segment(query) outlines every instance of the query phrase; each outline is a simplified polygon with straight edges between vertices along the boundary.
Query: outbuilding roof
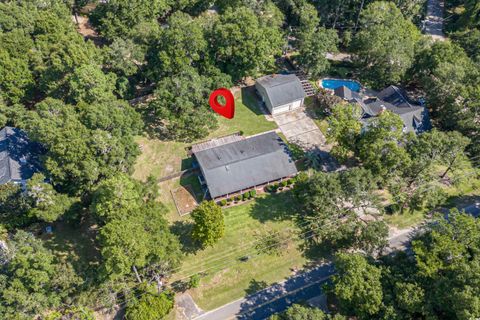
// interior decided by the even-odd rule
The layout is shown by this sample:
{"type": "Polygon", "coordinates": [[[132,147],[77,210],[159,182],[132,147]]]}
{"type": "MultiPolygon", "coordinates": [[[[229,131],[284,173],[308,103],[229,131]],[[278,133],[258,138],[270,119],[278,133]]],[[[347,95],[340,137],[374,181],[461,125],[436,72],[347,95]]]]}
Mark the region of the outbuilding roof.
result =
{"type": "Polygon", "coordinates": [[[29,140],[25,132],[17,128],[9,127],[5,127],[0,130],[0,184],[4,184],[12,181],[19,181],[29,179],[39,168],[38,162],[32,154],[32,151],[35,149],[33,144],[29,140]]]}
{"type": "Polygon", "coordinates": [[[262,77],[256,80],[257,84],[263,87],[270,101],[273,108],[287,104],[305,98],[306,94],[301,83],[300,79],[294,74],[276,74],[262,77]]]}
{"type": "Polygon", "coordinates": [[[227,144],[196,152],[194,154],[199,164],[207,184],[211,197],[214,198],[231,193],[246,189],[285,177],[293,175],[297,173],[296,167],[287,146],[274,131],[227,144]]]}

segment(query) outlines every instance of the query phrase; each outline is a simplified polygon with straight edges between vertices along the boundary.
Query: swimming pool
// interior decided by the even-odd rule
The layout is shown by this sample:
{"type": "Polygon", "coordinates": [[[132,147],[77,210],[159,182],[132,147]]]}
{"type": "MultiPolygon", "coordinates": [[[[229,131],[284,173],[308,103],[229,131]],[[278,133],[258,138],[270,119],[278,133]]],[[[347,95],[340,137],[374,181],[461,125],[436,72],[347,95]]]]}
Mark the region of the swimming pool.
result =
{"type": "Polygon", "coordinates": [[[361,88],[361,87],[360,83],[354,80],[342,79],[323,79],[321,83],[323,88],[334,90],[339,87],[344,86],[348,88],[353,91],[359,92],[361,88]]]}

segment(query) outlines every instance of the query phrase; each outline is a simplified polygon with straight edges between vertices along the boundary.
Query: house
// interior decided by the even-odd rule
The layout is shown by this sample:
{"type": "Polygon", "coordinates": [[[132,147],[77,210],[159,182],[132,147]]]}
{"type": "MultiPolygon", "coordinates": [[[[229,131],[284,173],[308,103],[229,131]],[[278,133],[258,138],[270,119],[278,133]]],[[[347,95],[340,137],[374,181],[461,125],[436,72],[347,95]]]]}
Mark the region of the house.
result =
{"type": "Polygon", "coordinates": [[[9,182],[25,184],[27,180],[31,178],[35,172],[39,171],[40,167],[38,159],[35,155],[38,154],[39,146],[34,143],[30,142],[25,132],[17,128],[9,127],[5,127],[0,130],[0,185],[5,184],[9,182]]]}
{"type": "Polygon", "coordinates": [[[401,89],[395,86],[390,86],[377,93],[365,94],[353,91],[344,86],[335,89],[334,94],[351,103],[358,104],[362,109],[363,113],[362,120],[367,125],[370,119],[378,115],[386,109],[400,116],[404,124],[404,132],[410,132],[421,133],[431,128],[428,111],[425,107],[409,100],[405,92],[401,89]]]}
{"type": "Polygon", "coordinates": [[[279,136],[273,131],[247,138],[237,139],[232,142],[228,141],[224,144],[202,148],[192,149],[193,154],[197,161],[206,184],[211,198],[214,199],[224,196],[228,196],[237,193],[288,177],[293,176],[297,174],[297,170],[288,148],[279,136]]]}
{"type": "Polygon", "coordinates": [[[262,77],[256,80],[255,87],[263,102],[272,115],[290,111],[302,107],[306,96],[307,96],[300,80],[295,74],[276,74],[262,77]]]}

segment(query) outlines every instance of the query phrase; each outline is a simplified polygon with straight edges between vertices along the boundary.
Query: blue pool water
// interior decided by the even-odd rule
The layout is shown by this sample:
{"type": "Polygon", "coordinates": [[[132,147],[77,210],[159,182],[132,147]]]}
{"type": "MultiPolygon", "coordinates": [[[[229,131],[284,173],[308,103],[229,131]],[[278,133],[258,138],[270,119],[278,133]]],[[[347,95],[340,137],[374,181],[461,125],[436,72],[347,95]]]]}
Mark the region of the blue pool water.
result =
{"type": "Polygon", "coordinates": [[[335,90],[337,88],[342,86],[346,86],[348,88],[353,91],[359,92],[361,88],[361,86],[359,82],[353,80],[333,79],[326,79],[322,80],[322,86],[327,89],[335,90]]]}

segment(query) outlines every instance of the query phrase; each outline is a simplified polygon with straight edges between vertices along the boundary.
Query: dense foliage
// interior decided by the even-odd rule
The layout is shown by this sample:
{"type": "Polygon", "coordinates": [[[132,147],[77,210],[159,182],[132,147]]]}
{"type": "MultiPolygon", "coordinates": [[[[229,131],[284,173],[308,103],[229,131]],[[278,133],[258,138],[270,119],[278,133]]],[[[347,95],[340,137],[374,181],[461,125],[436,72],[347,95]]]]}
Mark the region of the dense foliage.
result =
{"type": "Polygon", "coordinates": [[[197,241],[204,247],[211,246],[224,236],[225,230],[223,213],[220,207],[213,201],[204,201],[196,208],[195,208],[191,214],[194,223],[191,235],[193,239],[197,241]]]}
{"type": "Polygon", "coordinates": [[[355,315],[362,319],[383,319],[387,318],[402,319],[420,318],[443,319],[468,319],[480,316],[479,301],[479,285],[478,260],[480,229],[479,221],[469,215],[457,213],[451,212],[448,220],[440,216],[426,227],[425,232],[419,234],[413,242],[413,255],[410,256],[402,252],[376,260],[359,255],[338,255],[336,267],[339,272],[333,279],[332,291],[339,300],[340,311],[347,315],[355,315]]]}

